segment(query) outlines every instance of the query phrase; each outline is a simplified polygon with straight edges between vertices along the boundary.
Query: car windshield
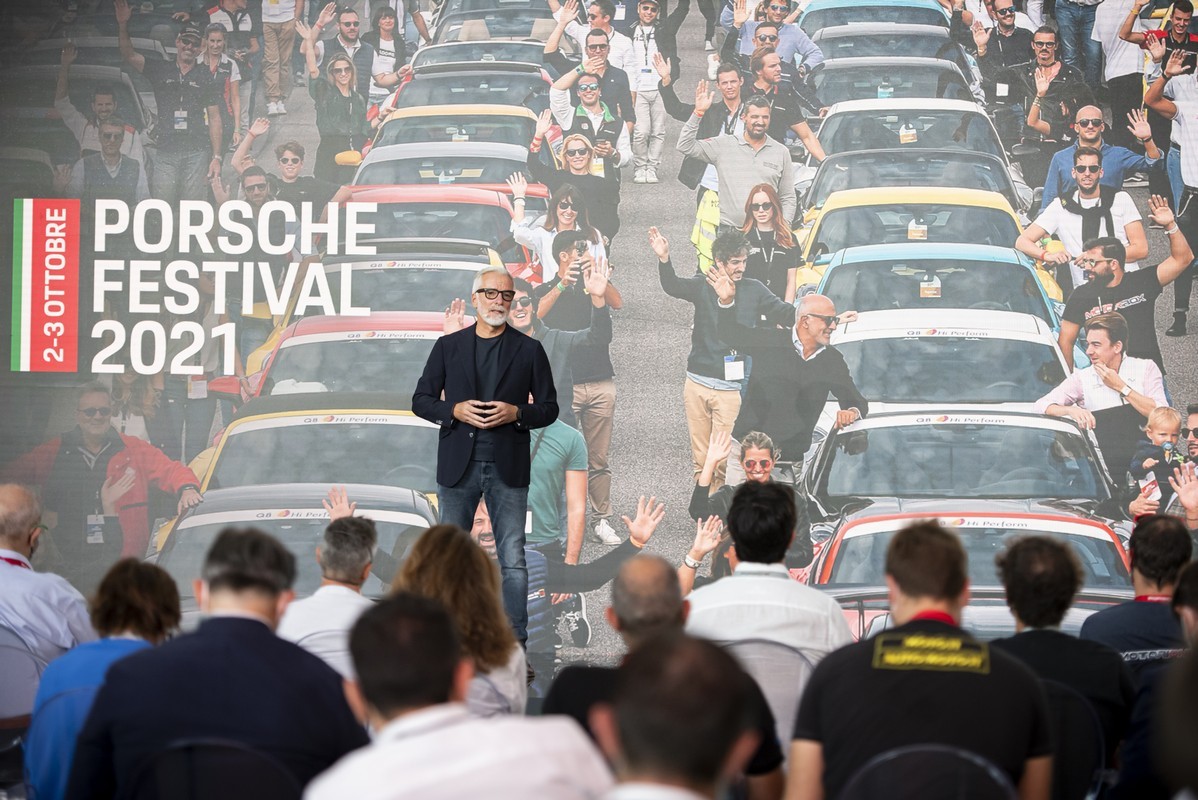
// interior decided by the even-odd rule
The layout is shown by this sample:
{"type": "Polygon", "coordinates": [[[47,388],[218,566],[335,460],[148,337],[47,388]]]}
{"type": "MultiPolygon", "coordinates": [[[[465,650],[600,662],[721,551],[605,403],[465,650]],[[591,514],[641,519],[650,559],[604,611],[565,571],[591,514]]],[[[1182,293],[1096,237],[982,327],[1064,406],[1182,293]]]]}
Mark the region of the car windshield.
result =
{"type": "Polygon", "coordinates": [[[872,154],[858,153],[831,157],[821,165],[803,203],[808,207],[821,207],[831,193],[845,189],[902,186],[936,186],[1000,192],[1012,203],[1016,200],[1014,187],[1003,163],[974,154],[962,153],[949,155],[915,150],[872,154]]]}
{"type": "Polygon", "coordinates": [[[436,492],[437,428],[423,425],[388,423],[393,416],[379,413],[345,414],[314,411],[311,417],[295,417],[292,424],[259,427],[241,432],[235,427],[226,433],[207,489],[285,483],[319,483],[324,484],[361,483],[403,487],[423,492],[436,492]],[[366,421],[339,422],[341,418],[366,421]]]}
{"type": "Polygon", "coordinates": [[[518,248],[510,234],[511,214],[502,206],[471,203],[430,203],[379,203],[374,212],[358,214],[358,220],[375,225],[373,236],[381,239],[424,238],[470,239],[488,242],[491,247],[499,249],[505,262],[520,261],[518,248]]]}
{"type": "Polygon", "coordinates": [[[417,52],[412,61],[414,69],[423,65],[449,63],[472,63],[488,61],[529,63],[540,64],[543,60],[543,46],[539,43],[492,41],[470,43],[458,43],[451,47],[427,47],[417,52]]]}
{"type": "Polygon", "coordinates": [[[291,346],[285,341],[273,359],[261,394],[271,395],[334,391],[413,391],[435,340],[422,334],[392,331],[366,331],[350,334],[351,338],[332,341],[301,342],[291,346]]]}
{"type": "Polygon", "coordinates": [[[354,185],[400,185],[404,184],[463,185],[483,183],[503,184],[510,175],[526,169],[526,162],[493,157],[455,155],[451,156],[431,156],[389,159],[363,165],[354,179],[354,185]]]}
{"type": "Polygon", "coordinates": [[[866,206],[856,206],[829,211],[821,218],[812,234],[813,247],[810,252],[812,257],[849,247],[915,241],[981,244],[1010,247],[1020,234],[1017,222],[1008,211],[982,206],[935,204],[882,204],[866,206]]]}
{"type": "Polygon", "coordinates": [[[828,37],[822,37],[818,44],[826,59],[854,57],[916,57],[957,59],[957,45],[947,36],[928,33],[904,33],[898,34],[878,33],[828,37]]]}
{"type": "MultiPolygon", "coordinates": [[[[312,517],[292,515],[281,518],[254,515],[234,524],[251,526],[274,537],[296,556],[297,575],[293,588],[299,598],[311,595],[321,584],[320,568],[313,555],[316,548],[322,545],[324,531],[329,521],[322,509],[314,509],[312,517]]],[[[200,575],[207,554],[216,536],[231,524],[227,521],[201,522],[174,530],[156,563],[172,575],[180,591],[180,598],[185,603],[194,600],[193,583],[200,575]]],[[[371,573],[362,587],[362,595],[380,600],[388,594],[396,568],[425,529],[425,525],[408,524],[380,519],[380,515],[358,509],[358,515],[372,517],[378,537],[371,573]]]]}
{"type": "Polygon", "coordinates": [[[462,72],[448,74],[418,75],[398,93],[397,108],[423,107],[433,105],[491,104],[521,106],[537,111],[547,108],[548,85],[539,74],[521,73],[462,72]]]}
{"type": "Polygon", "coordinates": [[[836,436],[833,450],[825,464],[822,480],[829,498],[845,500],[854,497],[1042,498],[1108,500],[1107,487],[1086,443],[1080,436],[1048,429],[996,424],[966,424],[942,423],[929,416],[926,423],[847,431],[836,436]]]}
{"type": "Polygon", "coordinates": [[[834,26],[842,26],[860,22],[875,23],[895,23],[935,25],[948,28],[949,22],[945,14],[937,9],[925,7],[883,6],[861,4],[839,8],[817,9],[804,13],[800,20],[800,26],[809,36],[821,29],[834,26]]]}
{"type": "MultiPolygon", "coordinates": [[[[404,266],[404,262],[380,262],[375,266],[353,269],[351,300],[352,306],[368,308],[371,312],[392,311],[430,311],[443,312],[455,298],[468,299],[471,295],[476,269],[468,269],[404,266]]],[[[338,285],[340,265],[326,265],[325,269],[330,285],[338,285]]],[[[309,306],[306,314],[294,313],[293,319],[324,313],[319,307],[309,306]]]]}
{"type": "Polygon", "coordinates": [[[962,100],[972,99],[972,93],[960,74],[954,70],[939,66],[906,64],[898,62],[882,63],[870,66],[863,65],[841,68],[842,61],[833,61],[814,73],[811,80],[820,101],[827,106],[843,101],[888,98],[936,98],[962,100]]]}
{"type": "Polygon", "coordinates": [[[502,115],[449,115],[423,116],[394,120],[384,125],[375,143],[375,147],[396,144],[434,142],[463,142],[478,141],[527,146],[533,135],[535,120],[525,117],[502,115]]]}
{"type": "Polygon", "coordinates": [[[994,403],[1013,402],[1032,403],[1064,380],[1064,372],[1052,348],[1042,343],[999,338],[971,338],[966,330],[961,336],[916,335],[900,338],[880,338],[836,343],[836,348],[843,356],[860,391],[868,400],[898,403],[994,403]]]}
{"type": "Polygon", "coordinates": [[[832,299],[837,308],[855,309],[860,312],[893,309],[942,308],[976,308],[1034,314],[1050,324],[1054,322],[1037,279],[1027,267],[1017,264],[962,260],[904,260],[900,261],[883,261],[843,264],[828,271],[820,292],[832,299]]]}
{"type": "Polygon", "coordinates": [[[545,7],[534,9],[507,9],[450,16],[442,21],[434,37],[434,44],[462,41],[483,41],[493,39],[536,40],[544,43],[552,33],[557,22],[545,7]]]}
{"type": "MultiPolygon", "coordinates": [[[[1083,585],[1088,588],[1129,588],[1131,577],[1113,540],[1019,526],[1015,527],[984,527],[954,528],[967,553],[971,583],[976,586],[998,585],[995,569],[995,557],[1006,550],[1012,541],[1027,536],[1044,536],[1068,544],[1077,555],[1082,567],[1083,585]]],[[[884,586],[886,550],[896,530],[846,537],[836,551],[828,581],[820,586],[839,587],[855,585],[884,586]]]]}
{"type": "Polygon", "coordinates": [[[831,115],[820,128],[819,139],[828,155],[862,150],[909,149],[958,149],[994,155],[1003,158],[1003,151],[987,118],[977,111],[923,110],[912,109],[899,111],[881,110],[848,111],[831,115]]]}

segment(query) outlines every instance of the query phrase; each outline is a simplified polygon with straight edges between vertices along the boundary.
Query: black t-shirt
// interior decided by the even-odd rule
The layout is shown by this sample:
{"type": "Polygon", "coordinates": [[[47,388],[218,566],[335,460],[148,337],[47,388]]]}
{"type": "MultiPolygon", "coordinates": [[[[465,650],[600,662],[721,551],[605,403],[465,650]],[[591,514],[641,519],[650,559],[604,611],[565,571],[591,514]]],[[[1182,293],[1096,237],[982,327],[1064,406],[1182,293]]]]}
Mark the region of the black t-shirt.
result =
{"type": "Polygon", "coordinates": [[[784,298],[788,271],[797,266],[798,254],[795,248],[787,248],[776,243],[774,231],[762,232],[755,227],[750,229],[748,237],[750,247],[744,277],[758,280],[779,298],[784,298]]]}
{"type": "MultiPolygon", "coordinates": [[[[490,401],[494,398],[500,378],[499,363],[502,351],[503,335],[485,338],[476,335],[475,364],[476,385],[478,392],[477,400],[490,401]]],[[[474,461],[494,461],[494,433],[488,429],[476,429],[474,447],[472,457],[474,461]]]]}
{"type": "Polygon", "coordinates": [[[1126,318],[1131,334],[1126,355],[1150,359],[1165,371],[1155,329],[1155,300],[1163,292],[1156,267],[1145,267],[1136,271],[1126,272],[1117,286],[1100,286],[1092,280],[1075,288],[1068,298],[1063,315],[1064,319],[1082,327],[1089,318],[1104,313],[1117,312],[1126,318]]]}
{"type": "Polygon", "coordinates": [[[1088,617],[1082,625],[1079,637],[1103,644],[1120,653],[1134,675],[1138,678],[1145,668],[1179,656],[1184,646],[1182,629],[1168,602],[1131,601],[1110,607],[1088,617]]]}
{"type": "Polygon", "coordinates": [[[319,218],[319,207],[326,205],[340,188],[338,184],[332,182],[321,180],[312,176],[301,176],[291,183],[287,183],[277,176],[272,175],[275,199],[291,204],[299,215],[301,204],[307,202],[313,204],[314,218],[319,218]]]}
{"type": "MultiPolygon", "coordinates": [[[[594,740],[594,735],[590,728],[589,711],[596,704],[610,701],[615,691],[617,670],[608,667],[572,666],[564,668],[553,681],[542,708],[542,715],[561,714],[575,719],[594,740]]],[[[765,775],[779,768],[784,759],[777,737],[774,718],[766,700],[755,681],[749,680],[756,732],[761,740],[744,771],[747,776],[765,775]]]]}
{"type": "Polygon", "coordinates": [[[837,797],[854,774],[876,755],[898,747],[920,744],[941,744],[961,748],[991,760],[1018,786],[1027,760],[1052,754],[1046,694],[1035,675],[1015,659],[951,625],[934,620],[917,620],[829,654],[819,663],[803,695],[796,721],[794,739],[821,743],[824,763],[823,785],[826,798],[837,797]]]}
{"type": "Polygon", "coordinates": [[[156,128],[159,149],[206,149],[209,145],[207,107],[221,105],[224,85],[223,78],[218,81],[206,66],[197,62],[186,74],[181,72],[176,62],[146,59],[143,74],[153,87],[157,106],[158,122],[156,128]]]}
{"type": "MultiPolygon", "coordinates": [[[[563,291],[542,321],[549,327],[567,331],[577,331],[590,327],[592,303],[580,279],[563,291]]],[[[610,379],[614,376],[614,369],[611,362],[608,345],[590,345],[579,343],[573,348],[571,362],[573,381],[578,384],[610,379]]],[[[551,291],[555,291],[556,281],[550,280],[543,285],[538,297],[543,297],[551,291]]],[[[571,398],[559,398],[559,402],[569,403],[571,398]]]]}
{"type": "Polygon", "coordinates": [[[770,124],[767,131],[769,136],[780,142],[785,143],[788,132],[794,125],[808,121],[802,111],[800,99],[793,90],[782,85],[776,85],[771,92],[763,92],[750,80],[746,80],[742,90],[742,100],[746,100],[750,97],[763,94],[770,100],[771,106],[770,124]]]}

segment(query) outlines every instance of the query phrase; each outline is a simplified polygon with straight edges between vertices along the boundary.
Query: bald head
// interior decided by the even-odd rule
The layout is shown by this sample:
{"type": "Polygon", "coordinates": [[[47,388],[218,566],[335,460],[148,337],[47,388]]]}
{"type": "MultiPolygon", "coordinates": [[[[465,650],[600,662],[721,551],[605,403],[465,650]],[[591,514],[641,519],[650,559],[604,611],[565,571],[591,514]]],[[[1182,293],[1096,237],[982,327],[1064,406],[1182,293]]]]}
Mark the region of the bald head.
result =
{"type": "Polygon", "coordinates": [[[613,582],[611,614],[613,624],[631,647],[642,639],[667,630],[680,630],[685,620],[684,605],[676,570],[669,562],[656,555],[639,555],[623,563],[613,582]]]}
{"type": "Polygon", "coordinates": [[[1,484],[0,489],[0,546],[21,553],[27,557],[31,556],[40,531],[36,526],[40,523],[42,512],[41,504],[35,494],[23,486],[15,484],[1,484]]]}
{"type": "Polygon", "coordinates": [[[796,320],[803,315],[808,314],[835,315],[835,307],[833,301],[826,296],[817,294],[810,294],[803,297],[796,308],[796,320]]]}
{"type": "Polygon", "coordinates": [[[836,313],[834,304],[829,297],[817,294],[811,294],[803,297],[796,308],[795,331],[800,342],[803,346],[805,355],[809,357],[814,350],[829,344],[831,334],[839,322],[834,319],[836,313]]]}
{"type": "Polygon", "coordinates": [[[1078,136],[1080,146],[1094,147],[1099,146],[1105,126],[1102,110],[1098,106],[1088,105],[1077,110],[1074,119],[1074,128],[1078,136]],[[1089,124],[1083,124],[1084,120],[1089,124]]]}

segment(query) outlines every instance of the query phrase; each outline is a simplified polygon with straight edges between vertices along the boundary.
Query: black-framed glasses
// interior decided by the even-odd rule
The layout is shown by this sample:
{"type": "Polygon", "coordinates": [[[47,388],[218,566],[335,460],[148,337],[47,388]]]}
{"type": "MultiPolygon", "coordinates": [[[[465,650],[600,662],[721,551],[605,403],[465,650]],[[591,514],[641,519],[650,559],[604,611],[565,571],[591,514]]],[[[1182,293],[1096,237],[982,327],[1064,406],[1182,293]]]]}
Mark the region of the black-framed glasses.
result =
{"type": "Polygon", "coordinates": [[[1054,48],[1058,45],[1055,41],[1051,42],[1033,41],[1032,46],[1037,49],[1050,49],[1054,48]]]}
{"type": "Polygon", "coordinates": [[[351,22],[343,22],[339,23],[341,26],[351,28],[356,28],[360,27],[360,21],[355,21],[351,22]]]}
{"type": "Polygon", "coordinates": [[[608,50],[611,46],[607,43],[600,43],[598,44],[588,44],[586,47],[587,50],[594,51],[599,51],[608,50]]]}
{"type": "Polygon", "coordinates": [[[828,327],[835,327],[839,325],[840,319],[838,315],[824,315],[812,313],[808,313],[803,315],[803,316],[816,318],[822,320],[828,327]]]}
{"type": "Polygon", "coordinates": [[[591,152],[589,148],[570,148],[565,151],[565,155],[574,157],[587,155],[591,152]]]}
{"type": "Polygon", "coordinates": [[[563,200],[558,203],[557,208],[560,210],[572,210],[574,207],[571,200],[563,200]]]}
{"type": "Polygon", "coordinates": [[[578,91],[597,91],[599,88],[599,83],[582,83],[578,84],[578,91]]]}
{"type": "Polygon", "coordinates": [[[301,159],[299,157],[289,156],[283,156],[278,159],[279,163],[285,165],[296,165],[301,163],[301,159]]]}
{"type": "Polygon", "coordinates": [[[1016,11],[1015,6],[1010,6],[1005,8],[1000,9],[996,8],[995,13],[999,16],[1011,16],[1015,15],[1016,11]]]}
{"type": "Polygon", "coordinates": [[[501,290],[490,288],[482,288],[475,291],[475,294],[483,294],[486,299],[491,300],[502,298],[503,302],[510,303],[514,300],[515,290],[501,290]]]}
{"type": "Polygon", "coordinates": [[[533,302],[531,297],[525,296],[514,301],[514,306],[518,308],[526,308],[531,306],[533,302]]]}
{"type": "Polygon", "coordinates": [[[780,36],[769,34],[760,34],[756,37],[759,42],[772,43],[777,42],[780,36]]]}
{"type": "Polygon", "coordinates": [[[330,70],[332,74],[347,74],[351,72],[352,68],[348,66],[343,67],[334,67],[330,70]]]}
{"type": "Polygon", "coordinates": [[[119,141],[124,139],[124,131],[113,133],[101,133],[100,138],[104,141],[119,141]]]}
{"type": "Polygon", "coordinates": [[[1095,165],[1075,165],[1073,168],[1074,172],[1078,174],[1087,174],[1085,173],[1096,174],[1103,168],[1099,165],[1093,164],[1095,165]]]}
{"type": "Polygon", "coordinates": [[[78,409],[78,412],[89,418],[94,418],[98,416],[101,418],[107,418],[112,416],[112,408],[107,406],[101,407],[90,407],[82,409],[78,409]]]}
{"type": "Polygon", "coordinates": [[[591,12],[587,14],[587,19],[592,20],[599,18],[600,15],[596,13],[592,12],[591,12]]]}
{"type": "Polygon", "coordinates": [[[264,191],[267,189],[267,185],[264,181],[263,183],[248,184],[244,184],[243,187],[246,192],[260,191],[264,191]]]}
{"type": "Polygon", "coordinates": [[[775,11],[789,11],[789,5],[770,4],[768,9],[775,11]]]}
{"type": "Polygon", "coordinates": [[[750,203],[750,211],[761,211],[772,210],[774,206],[769,202],[762,203],[750,203]]]}
{"type": "Polygon", "coordinates": [[[1181,438],[1189,438],[1192,436],[1198,439],[1198,429],[1192,428],[1188,428],[1184,427],[1180,429],[1180,434],[1181,438]]]}
{"type": "Polygon", "coordinates": [[[643,11],[659,11],[659,6],[652,4],[642,4],[638,7],[643,11]]]}
{"type": "Polygon", "coordinates": [[[765,470],[771,470],[774,463],[772,459],[762,459],[760,460],[750,459],[743,462],[743,467],[747,470],[754,470],[758,468],[765,470]]]}
{"type": "Polygon", "coordinates": [[[1085,118],[1083,119],[1078,119],[1074,124],[1080,127],[1100,127],[1105,124],[1103,118],[1085,118]]]}
{"type": "Polygon", "coordinates": [[[1091,270],[1099,264],[1104,264],[1116,260],[1111,258],[1101,258],[1097,259],[1091,258],[1082,258],[1077,260],[1077,264],[1085,270],[1091,270]]]}

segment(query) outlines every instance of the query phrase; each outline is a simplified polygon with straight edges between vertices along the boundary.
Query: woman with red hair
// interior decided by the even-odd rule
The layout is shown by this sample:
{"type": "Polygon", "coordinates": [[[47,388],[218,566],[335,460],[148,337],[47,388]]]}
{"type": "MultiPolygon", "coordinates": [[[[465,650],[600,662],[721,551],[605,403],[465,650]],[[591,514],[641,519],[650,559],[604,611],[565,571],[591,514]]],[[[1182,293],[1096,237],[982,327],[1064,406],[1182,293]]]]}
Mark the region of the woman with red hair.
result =
{"type": "Polygon", "coordinates": [[[745,208],[745,223],[742,229],[748,238],[750,248],[744,277],[756,279],[767,286],[773,293],[789,302],[794,302],[796,290],[796,277],[799,255],[789,223],[784,216],[778,195],[773,187],[763,183],[755,186],[749,193],[745,208]]]}

